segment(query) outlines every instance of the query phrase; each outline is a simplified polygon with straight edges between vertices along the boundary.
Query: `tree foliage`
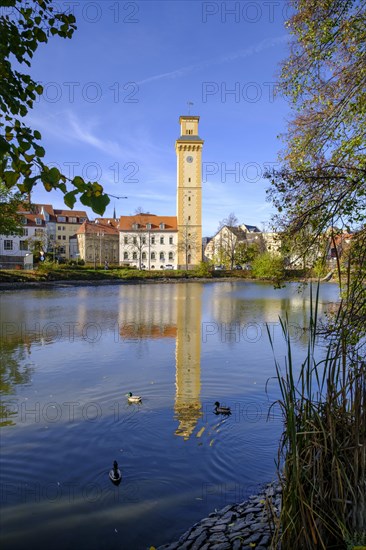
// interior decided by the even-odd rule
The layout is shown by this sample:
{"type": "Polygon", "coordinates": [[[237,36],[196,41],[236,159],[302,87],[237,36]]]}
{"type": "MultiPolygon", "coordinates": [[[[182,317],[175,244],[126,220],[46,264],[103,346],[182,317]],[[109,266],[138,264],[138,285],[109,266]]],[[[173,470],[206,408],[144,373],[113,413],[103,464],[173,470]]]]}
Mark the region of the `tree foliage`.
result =
{"type": "MultiPolygon", "coordinates": [[[[287,133],[284,137],[286,146],[281,154],[282,168],[267,175],[273,184],[268,192],[279,213],[275,218],[276,229],[284,232],[285,239],[301,244],[303,255],[328,231],[330,242],[334,241],[338,234],[344,231],[353,232],[352,246],[358,249],[358,257],[364,257],[363,251],[366,216],[366,40],[366,0],[289,0],[294,12],[287,25],[293,37],[289,58],[283,63],[279,86],[283,94],[289,99],[295,113],[289,124],[287,133]],[[298,237],[305,233],[309,237],[305,240],[298,237]]],[[[353,307],[348,301],[356,294],[360,299],[357,310],[361,304],[366,317],[366,305],[363,266],[356,269],[350,264],[346,292],[338,325],[343,327],[352,322],[353,307]]],[[[338,256],[337,263],[340,274],[341,260],[338,256]]],[[[355,262],[355,257],[350,253],[349,260],[355,262]]]]}
{"type": "Polygon", "coordinates": [[[21,216],[18,215],[18,209],[21,202],[21,193],[15,193],[7,189],[4,183],[0,182],[0,235],[20,235],[24,232],[21,223],[21,216]]]}
{"type": "Polygon", "coordinates": [[[31,129],[23,119],[33,107],[37,97],[43,93],[43,87],[34,81],[30,75],[18,69],[25,66],[30,68],[32,59],[40,44],[45,44],[53,36],[70,39],[76,28],[76,20],[72,13],[59,12],[51,0],[30,0],[24,4],[21,0],[2,0],[3,12],[0,17],[0,106],[3,116],[0,122],[0,180],[9,189],[16,189],[23,193],[29,193],[37,183],[41,183],[47,191],[58,189],[64,194],[65,204],[72,209],[78,196],[83,205],[89,206],[96,212],[102,214],[110,200],[98,182],[86,182],[79,175],[70,180],[55,167],[50,168],[44,160],[45,150],[41,144],[41,135],[39,131],[31,129]],[[66,185],[71,183],[71,191],[66,185]]]}
{"type": "Polygon", "coordinates": [[[285,137],[287,148],[282,152],[283,168],[271,174],[273,185],[268,193],[280,212],[286,212],[284,224],[295,232],[301,227],[307,224],[320,231],[331,225],[357,227],[365,223],[366,201],[366,171],[365,148],[366,122],[366,60],[365,43],[366,35],[365,0],[290,0],[295,13],[287,23],[291,33],[295,37],[288,60],[284,62],[279,86],[296,111],[285,137]]]}

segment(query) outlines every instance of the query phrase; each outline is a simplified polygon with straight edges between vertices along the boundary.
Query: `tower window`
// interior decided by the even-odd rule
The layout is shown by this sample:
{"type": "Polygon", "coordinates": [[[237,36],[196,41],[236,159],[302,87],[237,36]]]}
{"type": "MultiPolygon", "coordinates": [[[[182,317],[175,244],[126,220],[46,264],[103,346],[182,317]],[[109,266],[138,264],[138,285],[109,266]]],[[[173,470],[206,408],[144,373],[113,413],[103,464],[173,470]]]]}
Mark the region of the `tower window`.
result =
{"type": "Polygon", "coordinates": [[[188,202],[191,202],[191,197],[189,196],[188,198],[188,202]]]}
{"type": "Polygon", "coordinates": [[[191,178],[189,176],[188,181],[189,182],[191,182],[191,178]]]}
{"type": "Polygon", "coordinates": [[[191,216],[188,216],[188,221],[192,220],[191,219],[191,216]]]}

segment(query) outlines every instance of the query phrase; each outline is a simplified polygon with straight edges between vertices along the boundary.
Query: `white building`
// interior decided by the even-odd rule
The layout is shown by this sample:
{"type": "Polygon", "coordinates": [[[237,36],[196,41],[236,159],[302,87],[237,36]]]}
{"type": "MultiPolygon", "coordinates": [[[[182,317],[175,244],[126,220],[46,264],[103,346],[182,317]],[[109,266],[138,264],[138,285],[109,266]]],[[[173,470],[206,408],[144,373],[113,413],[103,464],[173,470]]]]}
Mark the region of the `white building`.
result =
{"type": "Polygon", "coordinates": [[[139,268],[145,267],[147,269],[165,269],[167,265],[172,266],[176,269],[178,260],[177,253],[178,238],[177,219],[175,216],[157,216],[159,215],[141,213],[133,216],[120,216],[119,229],[120,234],[119,243],[120,248],[119,252],[120,264],[133,266],[139,268]]]}

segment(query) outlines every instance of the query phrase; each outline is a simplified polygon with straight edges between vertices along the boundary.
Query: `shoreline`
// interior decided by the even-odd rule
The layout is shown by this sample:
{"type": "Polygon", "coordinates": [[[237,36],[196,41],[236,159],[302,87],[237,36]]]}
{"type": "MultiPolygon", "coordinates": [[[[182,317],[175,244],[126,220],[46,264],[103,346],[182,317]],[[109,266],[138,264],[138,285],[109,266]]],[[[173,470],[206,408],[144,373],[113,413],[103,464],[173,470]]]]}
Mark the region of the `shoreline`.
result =
{"type": "MultiPolygon", "coordinates": [[[[195,283],[199,282],[204,283],[230,282],[257,283],[275,284],[275,281],[267,279],[224,277],[213,278],[201,277],[173,278],[164,277],[159,278],[103,279],[48,280],[38,281],[18,281],[10,282],[0,281],[0,291],[24,290],[31,289],[48,289],[68,287],[101,286],[112,286],[130,284],[170,284],[195,283]]],[[[318,281],[314,279],[302,280],[291,280],[282,281],[284,284],[291,283],[304,284],[318,281]]],[[[338,284],[336,280],[332,281],[325,281],[328,283],[338,284]]]]}
{"type": "Polygon", "coordinates": [[[156,550],[251,550],[255,547],[256,550],[270,549],[276,522],[281,510],[281,497],[282,491],[279,482],[275,481],[265,484],[257,494],[249,496],[247,500],[241,503],[227,505],[223,509],[210,513],[208,517],[202,519],[182,534],[178,540],[156,547],[156,550]]]}

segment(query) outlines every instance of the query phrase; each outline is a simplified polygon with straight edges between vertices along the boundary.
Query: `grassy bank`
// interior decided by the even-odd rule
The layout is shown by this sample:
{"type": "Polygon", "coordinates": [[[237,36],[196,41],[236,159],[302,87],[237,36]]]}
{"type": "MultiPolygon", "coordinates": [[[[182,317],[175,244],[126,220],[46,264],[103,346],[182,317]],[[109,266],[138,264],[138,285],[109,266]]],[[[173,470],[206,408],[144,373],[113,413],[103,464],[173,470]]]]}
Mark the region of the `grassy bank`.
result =
{"type": "MultiPolygon", "coordinates": [[[[116,266],[106,270],[102,267],[95,268],[90,266],[70,265],[49,264],[41,265],[36,269],[32,270],[0,270],[0,283],[63,281],[110,281],[127,280],[136,281],[170,279],[190,279],[194,278],[211,279],[225,279],[230,278],[242,280],[254,278],[251,271],[239,270],[215,271],[201,266],[194,270],[156,270],[150,271],[116,266]]],[[[296,280],[305,276],[304,272],[296,271],[290,271],[286,274],[286,278],[296,280]]],[[[274,280],[270,278],[261,277],[260,280],[274,280]]]]}

